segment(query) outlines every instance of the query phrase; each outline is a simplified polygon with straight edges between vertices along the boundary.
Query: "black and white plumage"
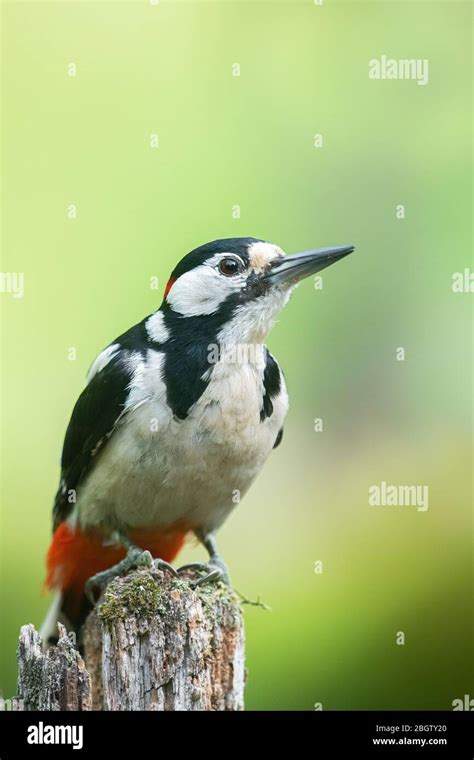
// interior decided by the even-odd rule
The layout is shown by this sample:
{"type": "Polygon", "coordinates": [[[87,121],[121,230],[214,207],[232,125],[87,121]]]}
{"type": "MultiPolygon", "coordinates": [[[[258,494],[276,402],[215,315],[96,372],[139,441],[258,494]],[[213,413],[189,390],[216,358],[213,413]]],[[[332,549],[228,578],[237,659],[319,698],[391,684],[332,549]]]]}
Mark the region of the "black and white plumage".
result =
{"type": "MultiPolygon", "coordinates": [[[[255,479],[273,448],[280,443],[289,400],[282,372],[263,342],[298,281],[348,254],[353,248],[323,249],[287,257],[278,246],[251,237],[213,241],[187,254],[173,271],[160,309],[114,340],[97,358],[88,373],[88,384],[77,401],[67,430],[62,457],[61,482],[54,505],[54,529],[65,524],[84,535],[100,533],[106,545],[116,535],[133,535],[134,531],[169,531],[179,524],[205,541],[222,523],[255,479]]],[[[55,567],[50,567],[50,585],[62,586],[60,562],[53,551],[55,567]]]]}
{"type": "MultiPolygon", "coordinates": [[[[151,315],[119,337],[97,357],[89,372],[89,380],[75,407],[66,435],[62,463],[62,484],[55,503],[55,522],[74,516],[83,528],[100,525],[107,530],[146,525],[154,511],[154,525],[194,516],[199,509],[212,512],[209,492],[216,491],[216,517],[209,514],[207,529],[217,528],[226,512],[225,500],[231,509],[233,491],[245,492],[274,445],[282,427],[288,404],[285,385],[277,363],[264,345],[251,343],[254,322],[262,331],[261,314],[247,315],[250,297],[244,297],[244,321],[238,317],[242,306],[240,291],[230,293],[223,299],[219,290],[213,301],[208,291],[200,305],[193,305],[191,315],[186,307],[188,297],[193,299],[202,277],[196,266],[204,268],[222,242],[218,241],[189,255],[187,266],[179,265],[172,276],[176,281],[159,311],[151,315]],[[190,477],[181,496],[182,508],[178,510],[174,504],[168,517],[162,501],[175,500],[186,468],[190,477]],[[128,479],[136,475],[147,480],[139,486],[141,498],[127,488],[128,479]],[[248,344],[248,357],[230,356],[237,336],[243,351],[248,344]],[[189,279],[183,288],[178,285],[178,278],[186,273],[189,279]],[[204,484],[203,505],[199,503],[198,488],[204,484]],[[76,504],[71,504],[66,496],[76,490],[76,504]],[[223,356],[211,364],[217,352],[215,346],[223,356]],[[100,467],[93,467],[100,453],[100,467]],[[146,472],[149,462],[153,472],[146,472]],[[223,472],[221,464],[228,461],[223,472]]],[[[272,320],[287,299],[288,291],[272,295],[271,308],[264,300],[265,320],[272,320]]],[[[237,242],[241,256],[254,241],[246,240],[237,242]]],[[[274,247],[264,243],[269,255],[273,255],[274,247]]],[[[224,250],[236,248],[233,240],[224,250]]]]}

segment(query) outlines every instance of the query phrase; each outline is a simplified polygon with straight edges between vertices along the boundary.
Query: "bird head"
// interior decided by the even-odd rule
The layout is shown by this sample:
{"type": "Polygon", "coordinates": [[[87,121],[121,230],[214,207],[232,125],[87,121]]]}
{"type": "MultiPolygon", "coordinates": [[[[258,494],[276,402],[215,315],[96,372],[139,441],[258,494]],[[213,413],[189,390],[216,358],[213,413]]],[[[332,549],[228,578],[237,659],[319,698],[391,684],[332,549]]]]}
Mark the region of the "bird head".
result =
{"type": "Polygon", "coordinates": [[[163,304],[161,308],[178,319],[196,317],[205,322],[211,320],[222,327],[221,339],[231,342],[256,342],[264,339],[279,312],[287,302],[294,287],[303,279],[318,272],[352,252],[354,246],[347,246],[315,249],[286,256],[279,246],[254,238],[231,238],[214,241],[201,246],[187,254],[174,269],[165,289],[163,304]]]}

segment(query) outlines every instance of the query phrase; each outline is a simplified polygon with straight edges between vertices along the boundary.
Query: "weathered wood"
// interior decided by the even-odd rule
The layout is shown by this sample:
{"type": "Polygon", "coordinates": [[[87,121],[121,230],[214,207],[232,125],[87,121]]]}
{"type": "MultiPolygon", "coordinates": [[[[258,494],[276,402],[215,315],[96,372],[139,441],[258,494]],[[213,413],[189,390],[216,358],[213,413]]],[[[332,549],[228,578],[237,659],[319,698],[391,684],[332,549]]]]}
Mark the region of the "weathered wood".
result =
{"type": "Polygon", "coordinates": [[[90,710],[92,705],[90,677],[83,660],[63,626],[59,624],[59,639],[57,645],[44,652],[41,639],[32,624],[21,627],[18,651],[19,672],[18,677],[18,691],[19,703],[22,710],[72,710],[76,711],[90,710]]]}
{"type": "Polygon", "coordinates": [[[155,710],[159,711],[242,710],[244,703],[244,627],[239,601],[232,591],[220,584],[211,584],[193,589],[187,577],[174,578],[169,572],[152,569],[140,569],[110,583],[86,622],[84,632],[84,661],[61,625],[59,643],[44,653],[41,648],[41,641],[33,626],[24,626],[21,633],[19,652],[19,696],[24,700],[24,709],[107,710],[155,710]]]}
{"type": "Polygon", "coordinates": [[[175,580],[169,573],[156,570],[139,570],[110,584],[100,602],[87,621],[85,635],[85,659],[92,678],[94,707],[109,710],[157,710],[162,711],[243,710],[244,674],[244,630],[239,604],[233,593],[223,586],[212,584],[194,590],[185,579],[175,580]]]}

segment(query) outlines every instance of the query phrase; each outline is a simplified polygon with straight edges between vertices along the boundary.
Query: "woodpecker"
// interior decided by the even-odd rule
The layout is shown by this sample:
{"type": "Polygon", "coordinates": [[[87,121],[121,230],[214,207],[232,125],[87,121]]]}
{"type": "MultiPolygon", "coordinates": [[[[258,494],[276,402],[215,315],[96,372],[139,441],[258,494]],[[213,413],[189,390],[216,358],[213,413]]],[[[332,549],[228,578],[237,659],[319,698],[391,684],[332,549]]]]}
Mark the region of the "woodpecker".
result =
{"type": "Polygon", "coordinates": [[[194,534],[207,550],[210,561],[184,566],[196,568],[199,584],[220,580],[229,582],[228,570],[217,550],[214,534],[234,508],[236,491],[243,497],[271,452],[282,440],[284,419],[288,409],[288,396],[282,371],[263,341],[297,283],[351,253],[354,246],[315,249],[287,256],[278,246],[256,238],[232,238],[213,241],[191,251],[177,264],[167,284],[160,308],[117,338],[97,356],[88,373],[87,384],[76,403],[65,436],[61,462],[61,478],[53,509],[53,536],[47,555],[47,586],[58,591],[42,630],[44,640],[51,634],[60,616],[77,629],[93,603],[95,591],[134,566],[151,564],[177,574],[171,564],[189,534],[194,534]]]}

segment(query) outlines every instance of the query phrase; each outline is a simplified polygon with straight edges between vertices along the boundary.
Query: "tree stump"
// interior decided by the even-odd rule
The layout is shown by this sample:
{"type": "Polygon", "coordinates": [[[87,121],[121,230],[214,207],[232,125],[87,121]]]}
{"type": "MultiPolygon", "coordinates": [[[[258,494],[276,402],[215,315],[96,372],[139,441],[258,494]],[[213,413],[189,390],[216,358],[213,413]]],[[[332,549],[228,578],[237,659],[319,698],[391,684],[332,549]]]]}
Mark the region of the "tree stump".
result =
{"type": "Polygon", "coordinates": [[[21,627],[18,654],[19,671],[18,678],[18,706],[24,710],[90,710],[92,706],[90,677],[82,659],[63,625],[58,624],[59,636],[57,645],[44,652],[41,639],[32,624],[21,627]]]}
{"type": "Polygon", "coordinates": [[[46,652],[42,651],[39,636],[31,625],[22,627],[19,650],[19,694],[25,709],[198,711],[207,710],[231,711],[242,710],[245,678],[244,655],[244,630],[239,601],[233,592],[221,584],[209,584],[195,589],[188,583],[193,573],[175,578],[169,572],[152,569],[140,569],[110,583],[85,623],[83,660],[61,625],[59,643],[46,652]]]}

